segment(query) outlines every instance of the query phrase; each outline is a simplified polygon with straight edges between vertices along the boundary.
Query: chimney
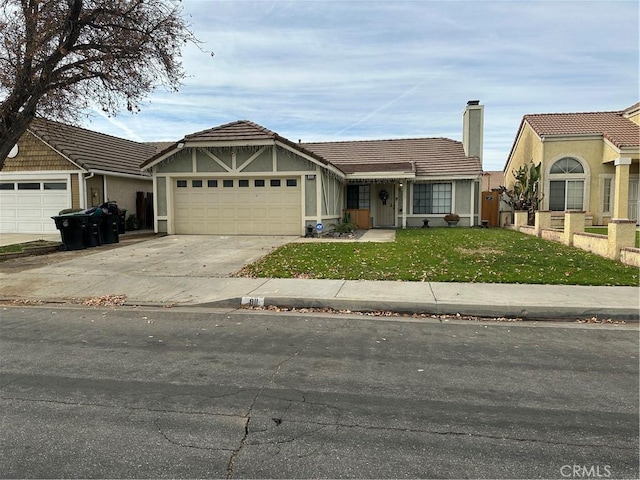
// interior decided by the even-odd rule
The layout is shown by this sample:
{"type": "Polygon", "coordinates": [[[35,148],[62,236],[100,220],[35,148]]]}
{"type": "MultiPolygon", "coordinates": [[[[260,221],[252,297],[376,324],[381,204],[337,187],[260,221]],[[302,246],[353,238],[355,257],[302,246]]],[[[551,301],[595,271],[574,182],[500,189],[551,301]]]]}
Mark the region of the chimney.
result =
{"type": "Polygon", "coordinates": [[[480,105],[480,100],[469,100],[463,115],[463,131],[462,140],[464,151],[467,156],[475,156],[479,158],[482,164],[483,154],[484,105],[480,105]]]}

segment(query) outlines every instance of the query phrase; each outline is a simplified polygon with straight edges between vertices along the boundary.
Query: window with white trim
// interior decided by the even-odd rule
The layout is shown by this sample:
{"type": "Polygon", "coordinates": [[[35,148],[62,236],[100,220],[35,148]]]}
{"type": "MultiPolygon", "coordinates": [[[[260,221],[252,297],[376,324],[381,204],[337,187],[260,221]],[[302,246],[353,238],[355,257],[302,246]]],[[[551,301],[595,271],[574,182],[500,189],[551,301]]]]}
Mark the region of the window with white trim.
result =
{"type": "Polygon", "coordinates": [[[583,165],[576,159],[569,157],[564,157],[554,163],[549,172],[549,210],[553,211],[584,210],[585,172],[583,165]]]}
{"type": "Polygon", "coordinates": [[[413,214],[444,214],[451,213],[452,197],[452,183],[417,183],[413,185],[413,214]]]}
{"type": "Polygon", "coordinates": [[[602,209],[603,213],[608,214],[612,212],[613,208],[613,190],[614,180],[612,176],[602,177],[602,184],[603,188],[602,193],[602,209]]]}

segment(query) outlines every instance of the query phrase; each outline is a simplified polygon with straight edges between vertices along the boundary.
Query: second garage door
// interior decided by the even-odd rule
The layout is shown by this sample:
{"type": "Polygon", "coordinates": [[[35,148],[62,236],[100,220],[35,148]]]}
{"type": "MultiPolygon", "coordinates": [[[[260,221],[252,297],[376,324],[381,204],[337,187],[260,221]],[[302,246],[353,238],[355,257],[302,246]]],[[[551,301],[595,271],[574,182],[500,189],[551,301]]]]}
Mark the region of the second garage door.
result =
{"type": "Polygon", "coordinates": [[[37,180],[13,181],[6,181],[0,182],[0,233],[22,233],[47,234],[57,232],[55,224],[51,217],[58,215],[60,211],[71,206],[71,200],[66,179],[41,181],[37,180]]]}
{"type": "Polygon", "coordinates": [[[257,178],[227,179],[219,178],[177,179],[173,181],[174,215],[175,234],[286,235],[300,235],[302,230],[300,177],[283,178],[257,178]]]}

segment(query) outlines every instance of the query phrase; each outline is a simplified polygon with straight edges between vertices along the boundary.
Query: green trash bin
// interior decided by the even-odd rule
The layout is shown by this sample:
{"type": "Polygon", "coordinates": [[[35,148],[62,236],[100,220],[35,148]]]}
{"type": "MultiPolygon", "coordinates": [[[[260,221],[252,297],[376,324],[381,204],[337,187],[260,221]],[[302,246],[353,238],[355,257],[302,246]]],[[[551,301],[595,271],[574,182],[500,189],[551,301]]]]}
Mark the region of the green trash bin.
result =
{"type": "Polygon", "coordinates": [[[88,220],[89,215],[77,214],[69,214],[51,217],[55,222],[57,230],[60,230],[63,244],[63,250],[76,250],[85,249],[87,246],[85,242],[85,232],[87,228],[88,220]]]}

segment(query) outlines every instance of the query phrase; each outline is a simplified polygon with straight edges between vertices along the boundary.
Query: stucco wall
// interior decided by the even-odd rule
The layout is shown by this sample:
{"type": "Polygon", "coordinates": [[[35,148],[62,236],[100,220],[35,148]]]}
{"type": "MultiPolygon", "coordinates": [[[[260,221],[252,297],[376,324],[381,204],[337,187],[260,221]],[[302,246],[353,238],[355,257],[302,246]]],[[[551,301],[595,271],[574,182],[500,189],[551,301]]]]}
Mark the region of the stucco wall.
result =
{"type": "Polygon", "coordinates": [[[179,173],[192,172],[193,168],[192,154],[190,149],[186,149],[173,155],[157,165],[157,172],[164,173],[174,172],[179,173]]]}
{"type": "Polygon", "coordinates": [[[305,187],[305,201],[305,213],[304,211],[305,216],[317,216],[317,192],[316,187],[320,182],[318,181],[319,177],[317,175],[311,180],[306,178],[306,176],[304,177],[305,187]]]}
{"type": "Polygon", "coordinates": [[[276,152],[277,156],[277,171],[315,171],[315,165],[311,162],[285,149],[278,147],[276,152]]]}
{"type": "Polygon", "coordinates": [[[635,266],[640,268],[640,249],[636,248],[622,248],[620,254],[620,258],[621,262],[630,265],[635,266]]]}
{"type": "Polygon", "coordinates": [[[542,161],[542,144],[540,139],[526,121],[523,126],[521,134],[515,149],[504,171],[504,178],[505,186],[509,189],[513,188],[515,181],[513,173],[515,171],[523,165],[528,164],[531,160],[536,164],[542,161]]]}
{"type": "Polygon", "coordinates": [[[577,248],[591,252],[601,256],[607,256],[608,250],[608,237],[605,235],[601,235],[589,233],[578,233],[573,236],[573,245],[577,248]]]}
{"type": "Polygon", "coordinates": [[[97,175],[86,179],[86,204],[88,208],[101,205],[104,201],[104,181],[102,175],[97,175]]]}
{"type": "Polygon", "coordinates": [[[136,213],[136,192],[152,192],[153,188],[151,179],[147,180],[141,179],[133,179],[111,176],[107,176],[107,201],[116,201],[119,208],[127,210],[127,216],[136,213]]]}

